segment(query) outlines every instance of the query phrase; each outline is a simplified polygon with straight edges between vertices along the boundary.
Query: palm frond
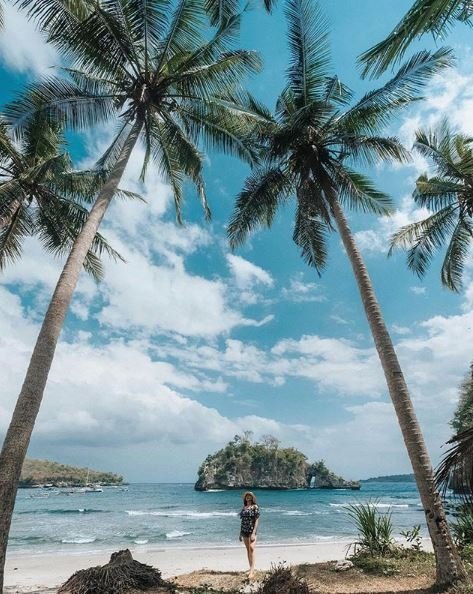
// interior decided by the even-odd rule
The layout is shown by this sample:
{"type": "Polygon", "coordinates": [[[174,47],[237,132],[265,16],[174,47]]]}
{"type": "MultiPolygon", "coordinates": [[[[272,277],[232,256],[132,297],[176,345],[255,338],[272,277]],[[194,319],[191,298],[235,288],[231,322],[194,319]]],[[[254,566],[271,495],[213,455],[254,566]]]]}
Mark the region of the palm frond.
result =
{"type": "MultiPolygon", "coordinates": [[[[86,222],[89,215],[89,211],[76,202],[58,197],[54,201],[46,194],[43,200],[39,200],[38,207],[35,212],[35,224],[36,232],[44,248],[55,256],[63,256],[69,253],[76,239],[86,222]]],[[[97,281],[101,280],[103,273],[103,268],[99,258],[105,254],[112,259],[124,261],[123,257],[116,251],[100,233],[96,233],[83,265],[87,272],[93,276],[97,281]]]]}
{"type": "Polygon", "coordinates": [[[328,25],[320,10],[318,4],[309,0],[288,0],[285,7],[285,11],[289,24],[288,39],[289,37],[290,65],[288,71],[288,83],[298,102],[298,106],[308,105],[312,101],[323,96],[326,85],[330,63],[330,49],[328,37],[328,25]]]}
{"type": "Polygon", "coordinates": [[[339,201],[344,206],[352,210],[384,216],[391,214],[393,210],[393,204],[391,198],[386,194],[378,190],[369,178],[345,166],[338,166],[333,172],[337,184],[339,201]]]}
{"type": "Polygon", "coordinates": [[[298,189],[297,196],[297,204],[295,224],[293,234],[293,239],[296,244],[301,250],[301,255],[305,262],[316,270],[319,275],[326,265],[327,261],[327,239],[330,232],[327,222],[321,219],[317,211],[316,204],[322,200],[317,201],[316,190],[313,183],[309,187],[303,187],[298,189]]]}
{"type": "Polygon", "coordinates": [[[22,156],[32,163],[56,158],[61,151],[61,147],[64,143],[64,136],[63,131],[59,125],[55,122],[49,122],[44,113],[39,113],[38,117],[29,120],[23,134],[22,143],[22,156]]]}
{"type": "Polygon", "coordinates": [[[238,39],[240,30],[241,18],[241,14],[234,14],[223,22],[209,41],[196,48],[190,55],[184,54],[182,60],[176,66],[175,71],[179,73],[204,64],[208,64],[221,56],[221,54],[233,48],[233,43],[238,39]]]}
{"type": "Polygon", "coordinates": [[[460,218],[452,234],[443,263],[441,271],[441,278],[443,285],[456,292],[460,291],[462,287],[462,279],[465,262],[470,254],[473,243],[473,225],[471,221],[465,218],[460,218]]]}
{"type": "Polygon", "coordinates": [[[57,35],[61,35],[80,24],[93,11],[93,4],[88,0],[19,0],[16,4],[20,10],[25,12],[29,19],[33,19],[40,29],[48,32],[51,41],[57,35]]]}
{"type": "Polygon", "coordinates": [[[185,175],[180,157],[173,142],[174,138],[170,127],[157,119],[152,118],[149,123],[149,138],[151,153],[155,163],[162,177],[171,187],[173,195],[176,215],[176,220],[178,224],[182,224],[183,184],[185,180],[185,175]]]}
{"type": "Polygon", "coordinates": [[[351,135],[349,136],[342,136],[341,143],[342,154],[354,161],[363,166],[368,166],[375,165],[381,161],[391,160],[405,163],[411,160],[410,153],[403,146],[397,138],[376,136],[351,135]]]}
{"type": "Polygon", "coordinates": [[[212,26],[222,26],[237,13],[239,4],[238,0],[205,0],[205,9],[210,18],[210,22],[212,26]]]}
{"type": "Polygon", "coordinates": [[[458,433],[446,443],[452,445],[437,468],[435,474],[436,485],[444,492],[454,484],[457,490],[465,495],[470,500],[473,493],[473,428],[469,428],[458,433]]]}
{"type": "Polygon", "coordinates": [[[324,103],[332,102],[342,106],[348,105],[353,97],[353,91],[341,81],[337,75],[326,78],[325,87],[321,99],[324,103]]]}
{"type": "Polygon", "coordinates": [[[433,256],[435,250],[439,249],[453,232],[456,226],[457,214],[458,207],[454,205],[450,205],[435,213],[425,219],[405,226],[395,233],[391,239],[391,246],[389,252],[390,255],[395,247],[408,248],[407,261],[408,267],[421,277],[425,274],[433,256]]]}
{"type": "MultiPolygon", "coordinates": [[[[166,170],[172,165],[191,181],[194,183],[203,207],[206,219],[210,219],[211,215],[205,192],[205,186],[202,173],[203,161],[203,156],[189,138],[188,139],[179,125],[169,116],[159,123],[159,127],[152,128],[151,141],[151,148],[154,156],[169,162],[169,166],[166,166],[166,170]],[[159,142],[159,146],[155,146],[154,141],[159,142]]],[[[181,210],[180,197],[179,193],[175,203],[178,221],[181,221],[181,210]]]]}
{"type": "Polygon", "coordinates": [[[451,49],[441,48],[434,52],[422,51],[417,53],[400,68],[396,75],[380,88],[369,92],[356,104],[340,118],[340,123],[350,128],[356,123],[363,121],[369,123],[373,133],[387,125],[393,115],[397,114],[412,102],[422,98],[422,92],[427,81],[447,67],[453,66],[453,53],[451,49]]]}
{"type": "Polygon", "coordinates": [[[445,119],[437,128],[429,130],[417,130],[414,147],[425,158],[432,159],[440,176],[458,180],[465,174],[473,174],[473,158],[471,150],[466,151],[466,146],[468,139],[457,134],[450,128],[448,123],[445,119]],[[463,155],[459,156],[458,147],[462,151],[463,155]],[[459,147],[461,141],[463,146],[459,147]]]}
{"type": "Polygon", "coordinates": [[[146,62],[149,55],[154,56],[158,52],[169,23],[168,15],[171,9],[171,4],[170,0],[129,0],[129,1],[121,3],[125,18],[130,28],[130,37],[135,44],[142,44],[144,57],[146,62]]]}
{"type": "Polygon", "coordinates": [[[4,270],[8,263],[13,263],[20,258],[22,251],[22,246],[24,239],[34,233],[34,223],[26,207],[21,202],[10,218],[7,225],[0,228],[0,270],[4,270]]]}
{"type": "Polygon", "coordinates": [[[457,182],[450,181],[441,177],[437,176],[429,178],[426,174],[419,176],[416,182],[416,188],[413,194],[413,198],[418,205],[433,211],[443,208],[457,201],[464,189],[463,185],[457,182]]]}
{"type": "Polygon", "coordinates": [[[155,59],[155,77],[157,78],[166,62],[175,56],[184,53],[194,51],[196,47],[203,45],[204,41],[202,35],[205,16],[202,2],[199,0],[180,0],[173,14],[167,34],[162,43],[162,47],[155,59]]]}
{"type": "Polygon", "coordinates": [[[33,83],[28,87],[23,95],[5,107],[4,112],[4,118],[11,126],[14,133],[20,135],[33,120],[44,115],[48,122],[55,122],[62,126],[67,125],[75,129],[83,129],[94,126],[108,120],[112,116],[116,114],[115,97],[108,95],[94,95],[86,92],[76,85],[63,79],[50,77],[39,83],[33,83]]]}
{"type": "Polygon", "coordinates": [[[443,37],[448,31],[455,21],[470,21],[473,11],[473,6],[470,0],[416,0],[410,9],[386,39],[377,44],[362,54],[359,61],[363,67],[363,76],[379,77],[392,64],[402,59],[406,51],[412,42],[426,33],[431,33],[437,38],[443,37]]]}
{"type": "Polygon", "coordinates": [[[178,94],[184,98],[197,96],[206,99],[223,96],[230,90],[236,88],[247,75],[257,72],[261,69],[261,61],[259,56],[255,51],[233,50],[227,52],[210,62],[199,65],[195,65],[191,68],[180,72],[176,75],[173,84],[178,94]]]}
{"type": "Polygon", "coordinates": [[[255,124],[249,118],[245,118],[242,114],[226,107],[221,103],[196,101],[181,102],[177,110],[178,116],[183,122],[186,132],[195,143],[201,142],[209,150],[221,150],[228,154],[236,156],[247,162],[254,164],[258,159],[258,151],[254,144],[255,124]]]}
{"type": "Polygon", "coordinates": [[[247,179],[244,186],[237,199],[234,212],[227,229],[231,250],[244,243],[245,239],[252,230],[260,226],[271,226],[274,216],[281,201],[288,196],[292,188],[291,182],[283,171],[278,168],[267,168],[254,171],[247,179]]]}

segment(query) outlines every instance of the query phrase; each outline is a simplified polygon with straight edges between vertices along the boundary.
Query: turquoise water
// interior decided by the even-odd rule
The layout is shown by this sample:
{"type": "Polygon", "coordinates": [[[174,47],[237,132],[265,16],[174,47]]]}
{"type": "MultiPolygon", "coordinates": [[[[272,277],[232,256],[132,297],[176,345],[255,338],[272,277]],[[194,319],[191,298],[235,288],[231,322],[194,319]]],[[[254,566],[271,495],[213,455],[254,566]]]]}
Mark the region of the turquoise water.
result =
{"type": "MultiPolygon", "coordinates": [[[[237,544],[239,528],[240,493],[235,491],[195,492],[192,484],[131,484],[126,491],[106,487],[102,493],[77,493],[71,494],[55,491],[40,493],[38,489],[19,489],[10,537],[11,550],[27,550],[32,553],[51,551],[87,551],[128,547],[180,547],[206,545],[226,545],[237,544]]],[[[418,523],[422,525],[422,533],[426,535],[424,516],[416,486],[411,483],[390,483],[375,482],[363,484],[361,491],[333,490],[255,491],[261,510],[259,543],[286,543],[351,540],[356,532],[346,510],[347,505],[376,499],[380,513],[391,510],[396,535],[418,523]]]]}

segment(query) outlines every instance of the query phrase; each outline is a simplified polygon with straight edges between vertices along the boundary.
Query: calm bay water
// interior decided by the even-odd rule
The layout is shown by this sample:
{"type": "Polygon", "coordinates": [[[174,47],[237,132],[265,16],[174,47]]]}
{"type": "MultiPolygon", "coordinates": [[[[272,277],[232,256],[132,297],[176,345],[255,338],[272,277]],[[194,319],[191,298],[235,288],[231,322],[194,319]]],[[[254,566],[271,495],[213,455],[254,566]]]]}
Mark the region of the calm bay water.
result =
{"type": "MultiPolygon", "coordinates": [[[[239,528],[240,493],[235,491],[195,492],[192,484],[131,484],[126,491],[106,487],[102,493],[79,493],[69,494],[53,491],[41,496],[38,489],[19,489],[10,537],[11,550],[35,553],[46,551],[87,551],[128,547],[190,547],[202,545],[226,545],[237,544],[239,528]]],[[[414,483],[364,483],[360,491],[338,490],[255,491],[261,510],[259,542],[268,544],[346,540],[350,540],[357,534],[347,513],[346,505],[376,500],[380,512],[391,510],[396,534],[421,523],[423,535],[427,534],[420,499],[414,483]]]]}

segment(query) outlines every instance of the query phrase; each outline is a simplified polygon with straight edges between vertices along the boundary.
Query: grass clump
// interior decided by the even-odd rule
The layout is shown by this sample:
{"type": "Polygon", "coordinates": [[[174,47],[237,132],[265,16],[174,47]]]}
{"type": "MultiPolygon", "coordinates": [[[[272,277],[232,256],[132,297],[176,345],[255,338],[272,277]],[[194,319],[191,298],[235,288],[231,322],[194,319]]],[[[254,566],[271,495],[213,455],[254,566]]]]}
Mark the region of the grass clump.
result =
{"type": "Polygon", "coordinates": [[[416,577],[431,572],[435,567],[435,561],[432,553],[399,547],[391,549],[390,553],[383,556],[375,556],[371,555],[367,552],[359,552],[351,557],[350,559],[357,568],[368,574],[383,576],[389,576],[398,575],[416,577]]]}
{"type": "Polygon", "coordinates": [[[378,500],[370,500],[367,504],[348,505],[348,514],[353,521],[358,531],[358,539],[353,543],[354,549],[354,555],[361,553],[373,557],[383,557],[390,553],[396,547],[393,536],[393,526],[391,518],[391,510],[383,514],[378,512],[377,507],[378,500]]]}
{"type": "Polygon", "coordinates": [[[270,571],[266,576],[256,594],[309,594],[309,589],[307,583],[303,580],[295,575],[291,569],[283,564],[279,564],[272,567],[270,571]]]}

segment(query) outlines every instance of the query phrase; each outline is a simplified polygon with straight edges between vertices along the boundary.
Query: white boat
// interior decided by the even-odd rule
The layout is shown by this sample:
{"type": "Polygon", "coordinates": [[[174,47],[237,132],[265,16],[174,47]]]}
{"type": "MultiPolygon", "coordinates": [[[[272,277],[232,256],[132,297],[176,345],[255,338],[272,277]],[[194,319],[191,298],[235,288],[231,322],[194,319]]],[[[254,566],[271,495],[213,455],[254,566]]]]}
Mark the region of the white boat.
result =
{"type": "Polygon", "coordinates": [[[103,488],[99,485],[90,485],[90,484],[78,489],[78,492],[83,493],[94,493],[103,492],[103,488]]]}

